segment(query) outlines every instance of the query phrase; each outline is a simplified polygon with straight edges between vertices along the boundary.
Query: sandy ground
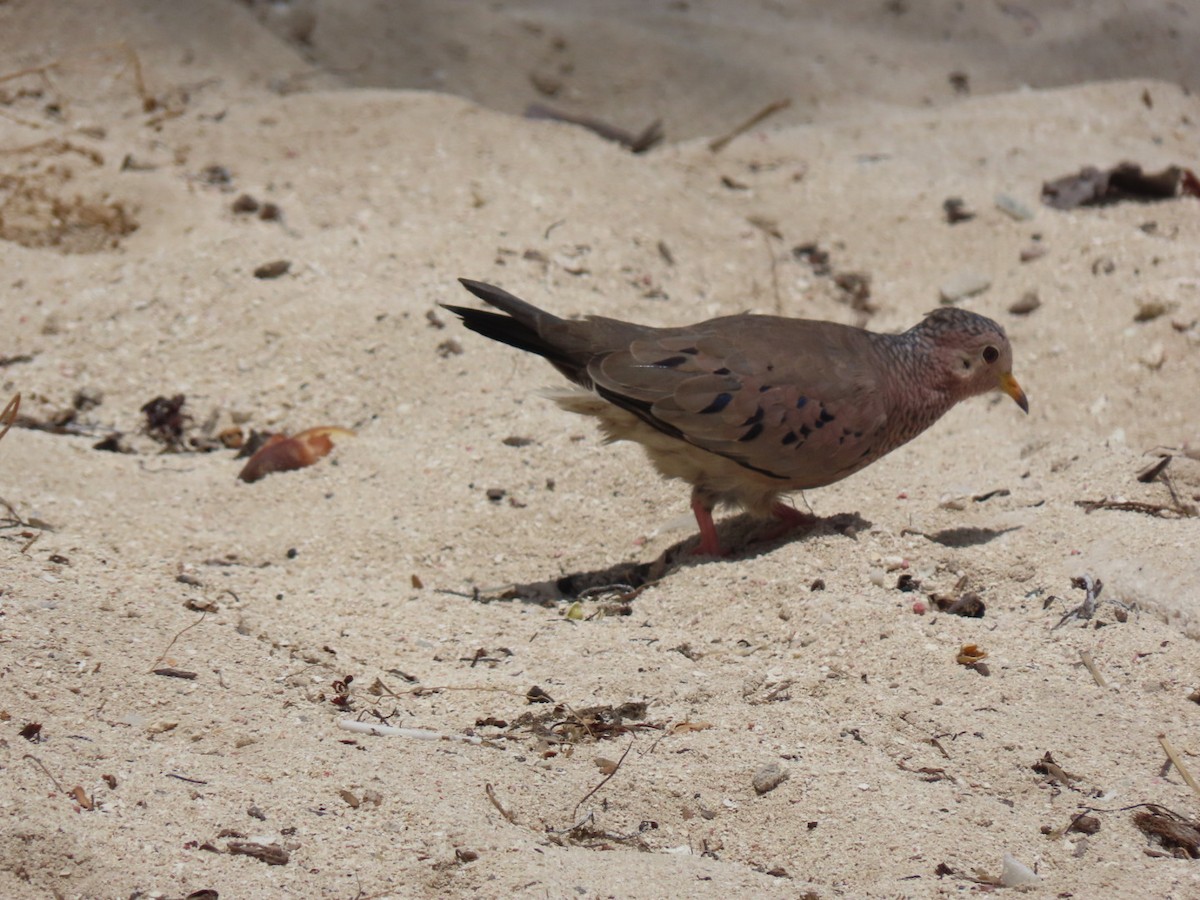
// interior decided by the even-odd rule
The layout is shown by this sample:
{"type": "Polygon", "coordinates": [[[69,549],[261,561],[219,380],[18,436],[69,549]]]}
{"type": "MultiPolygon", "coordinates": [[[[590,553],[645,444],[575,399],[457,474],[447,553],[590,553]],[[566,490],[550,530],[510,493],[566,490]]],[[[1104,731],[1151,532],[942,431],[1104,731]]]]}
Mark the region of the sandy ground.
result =
{"type": "Polygon", "coordinates": [[[1091,164],[1196,165],[1198,14],[1181,3],[852,3],[833,15],[783,3],[552,3],[175,4],[109,0],[105,4],[0,2],[0,340],[0,403],[20,391],[24,420],[0,444],[0,887],[3,897],[407,897],[925,897],[987,891],[1007,852],[1040,874],[1039,897],[1200,896],[1198,865],[1139,832],[1130,806],[1153,803],[1194,819],[1200,800],[1166,759],[1159,735],[1199,774],[1200,519],[1179,514],[1200,495],[1200,440],[1200,228],[1196,198],[1058,212],[1039,203],[1041,183],[1091,164]],[[698,561],[685,488],[657,481],[636,447],[601,445],[593,428],[537,396],[558,377],[542,362],[464,332],[436,303],[467,301],[456,276],[493,281],[563,315],[595,312],[668,325],[746,309],[904,329],[963,277],[989,285],[962,302],[1008,328],[1031,415],[998,396],[961,405],[923,437],[849,480],[802,498],[823,521],[813,532],[762,545],[736,516],[721,524],[733,556],[698,561]],[[324,424],[356,430],[314,467],[242,484],[233,449],[193,450],[222,430],[295,431],[324,424]],[[667,142],[637,156],[580,128],[514,117],[532,101],[637,129],[661,117],[667,142]],[[169,452],[144,430],[147,401],[184,395],[184,452],[169,452]],[[706,141],[783,96],[794,105],[713,154],[706,141]],[[1071,580],[1085,574],[1104,583],[1095,617],[1054,626],[1085,598],[1071,580]],[[980,596],[982,619],[936,612],[929,595],[980,596]],[[446,738],[347,732],[339,722],[381,720],[446,738]],[[1137,481],[1154,447],[1177,448],[1165,481],[1137,481]],[[233,210],[241,194],[278,206],[279,217],[233,210]],[[869,275],[869,303],[853,303],[845,273],[869,275]],[[975,218],[950,225],[942,208],[958,196],[975,218]],[[955,661],[971,643],[987,653],[984,671],[955,661]],[[1033,214],[1019,221],[995,206],[1001,193],[1033,214]],[[626,580],[645,589],[561,596],[626,580]],[[1061,833],[1088,808],[1100,829],[1061,833]],[[760,795],[755,787],[774,765],[787,779],[760,795]],[[815,244],[830,257],[825,269],[794,248],[815,244]],[[265,859],[233,852],[241,842],[273,847],[265,859]],[[253,274],[275,259],[291,263],[280,278],[253,274]],[[1080,500],[1135,506],[1087,511],[1080,500]],[[1033,292],[1036,310],[1009,311],[1033,292]]]}

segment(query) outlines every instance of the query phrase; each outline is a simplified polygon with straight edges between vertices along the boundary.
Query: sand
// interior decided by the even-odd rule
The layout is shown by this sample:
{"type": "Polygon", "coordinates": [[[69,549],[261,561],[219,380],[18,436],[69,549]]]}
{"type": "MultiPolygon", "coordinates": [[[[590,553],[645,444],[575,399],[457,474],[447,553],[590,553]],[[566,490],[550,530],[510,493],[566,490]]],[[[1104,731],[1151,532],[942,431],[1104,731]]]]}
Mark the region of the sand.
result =
{"type": "Polygon", "coordinates": [[[1199,466],[1200,306],[1196,198],[1059,211],[1040,204],[1041,183],[1094,164],[1193,165],[1200,126],[1197,15],[1180,3],[893,4],[661,3],[454,3],[106,3],[1,3],[0,142],[0,404],[20,391],[24,418],[0,443],[0,887],[3,897],[426,897],[926,897],[986,891],[1008,853],[1038,872],[1037,896],[1194,898],[1200,869],[1138,831],[1131,806],[1154,803],[1194,819],[1200,800],[1167,758],[1159,735],[1199,774],[1200,569],[1199,466]],[[815,530],[763,544],[743,517],[722,520],[730,558],[698,559],[685,486],[660,482],[633,445],[603,446],[595,429],[537,394],[560,381],[545,363],[468,333],[436,304],[468,301],[456,277],[490,280],[562,315],[598,313],[666,325],[749,309],[902,330],[939,303],[939,289],[966,278],[988,286],[960,302],[1007,327],[1030,416],[999,395],[962,404],[919,439],[849,480],[795,499],[822,519],[815,530]],[[314,466],[243,484],[234,449],[196,450],[225,429],[296,432],[317,425],[355,430],[314,466]],[[636,130],[661,117],[666,142],[638,156],[579,127],[518,117],[529,101],[636,130]],[[182,449],[146,434],[144,404],[183,394],[182,449]],[[793,104],[713,154],[707,141],[784,96],[793,104]],[[986,606],[981,619],[940,612],[930,596],[973,592],[986,606]],[[1064,619],[1086,596],[1071,580],[1087,575],[1104,583],[1093,617],[1064,619]],[[1135,478],[1162,447],[1173,448],[1167,482],[1135,478]],[[242,194],[278,206],[278,217],[233,211],[242,194]],[[420,730],[381,736],[341,728],[354,721],[420,730]],[[975,216],[950,225],[942,203],[954,196],[975,216]],[[1089,808],[1099,832],[1061,832],[1089,808]],[[846,272],[869,277],[869,298],[853,298],[846,272]],[[987,653],[981,668],[956,661],[965,644],[987,653]],[[995,205],[1000,194],[1032,213],[1018,221],[995,205]],[[277,259],[291,264],[278,278],[253,274],[277,259]],[[644,585],[561,596],[630,579],[644,585]],[[1032,292],[1033,312],[1009,311],[1032,292]]]}

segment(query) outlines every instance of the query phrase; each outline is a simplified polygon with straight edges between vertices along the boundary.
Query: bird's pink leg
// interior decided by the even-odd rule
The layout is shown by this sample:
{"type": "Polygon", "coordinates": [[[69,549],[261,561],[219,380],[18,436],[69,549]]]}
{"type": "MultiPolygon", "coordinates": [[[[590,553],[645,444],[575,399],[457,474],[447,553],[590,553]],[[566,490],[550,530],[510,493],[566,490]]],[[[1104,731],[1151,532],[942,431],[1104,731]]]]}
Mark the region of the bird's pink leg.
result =
{"type": "Polygon", "coordinates": [[[705,503],[702,498],[694,494],[692,498],[692,509],[697,521],[700,533],[700,545],[693,551],[695,555],[721,556],[722,554],[715,525],[713,519],[711,506],[705,503]]]}

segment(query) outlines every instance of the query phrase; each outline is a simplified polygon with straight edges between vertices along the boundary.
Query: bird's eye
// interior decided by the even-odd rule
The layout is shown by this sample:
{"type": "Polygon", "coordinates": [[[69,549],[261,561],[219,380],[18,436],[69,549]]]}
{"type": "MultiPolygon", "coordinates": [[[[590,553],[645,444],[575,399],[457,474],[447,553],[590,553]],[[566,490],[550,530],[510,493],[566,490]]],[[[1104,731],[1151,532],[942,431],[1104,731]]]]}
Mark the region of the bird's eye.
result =
{"type": "Polygon", "coordinates": [[[993,346],[986,346],[983,352],[984,361],[990,364],[996,362],[1000,354],[997,348],[993,346]]]}

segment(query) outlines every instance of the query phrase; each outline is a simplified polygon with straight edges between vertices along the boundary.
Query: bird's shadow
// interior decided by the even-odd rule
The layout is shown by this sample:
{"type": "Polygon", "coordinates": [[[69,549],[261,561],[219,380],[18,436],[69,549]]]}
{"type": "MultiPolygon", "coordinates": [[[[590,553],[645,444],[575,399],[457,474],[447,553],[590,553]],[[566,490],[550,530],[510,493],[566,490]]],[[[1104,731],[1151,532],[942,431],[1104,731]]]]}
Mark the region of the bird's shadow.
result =
{"type": "Polygon", "coordinates": [[[762,538],[763,522],[744,513],[721,522],[719,533],[722,546],[734,548],[723,557],[701,556],[694,553],[699,537],[693,536],[669,547],[653,560],[645,562],[626,561],[600,569],[567,573],[551,579],[512,584],[492,591],[478,590],[472,595],[477,601],[516,600],[550,607],[561,601],[592,599],[626,603],[648,586],[657,583],[683,567],[713,564],[753,558],[772,551],[788,543],[805,540],[814,535],[835,532],[854,539],[858,533],[871,527],[870,523],[855,512],[823,518],[815,518],[811,526],[795,528],[778,537],[762,538]]]}
{"type": "Polygon", "coordinates": [[[944,529],[930,534],[923,535],[929,540],[947,547],[960,548],[985,544],[1008,532],[1019,530],[1019,526],[997,529],[967,526],[944,529]]]}

